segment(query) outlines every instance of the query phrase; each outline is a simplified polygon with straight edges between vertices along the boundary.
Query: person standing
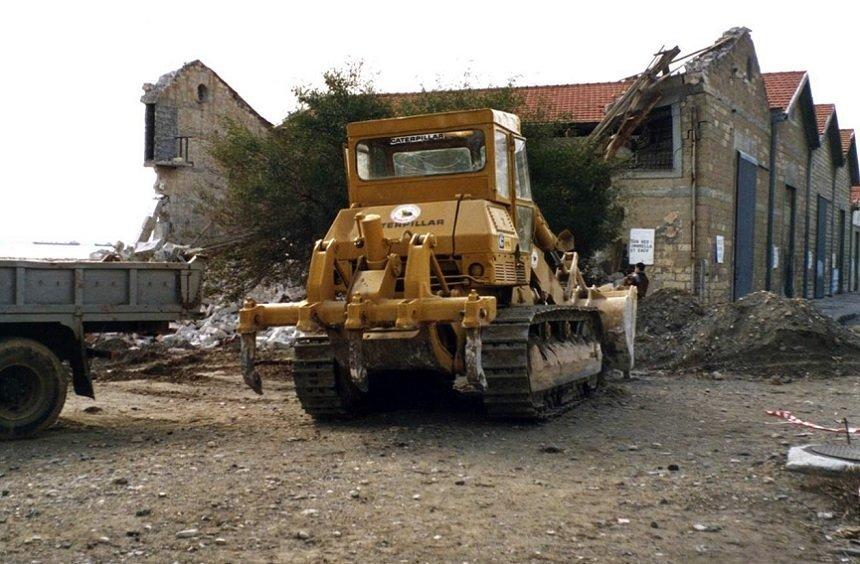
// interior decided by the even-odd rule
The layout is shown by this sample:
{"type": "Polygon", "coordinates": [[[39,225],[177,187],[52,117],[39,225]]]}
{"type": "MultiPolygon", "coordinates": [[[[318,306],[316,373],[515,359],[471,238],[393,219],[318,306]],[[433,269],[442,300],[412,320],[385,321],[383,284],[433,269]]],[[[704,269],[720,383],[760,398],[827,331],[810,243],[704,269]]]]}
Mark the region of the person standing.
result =
{"type": "Polygon", "coordinates": [[[643,299],[647,293],[649,284],[649,280],[645,272],[645,263],[640,262],[635,265],[634,271],[625,278],[625,285],[630,286],[637,286],[638,299],[643,299]]]}

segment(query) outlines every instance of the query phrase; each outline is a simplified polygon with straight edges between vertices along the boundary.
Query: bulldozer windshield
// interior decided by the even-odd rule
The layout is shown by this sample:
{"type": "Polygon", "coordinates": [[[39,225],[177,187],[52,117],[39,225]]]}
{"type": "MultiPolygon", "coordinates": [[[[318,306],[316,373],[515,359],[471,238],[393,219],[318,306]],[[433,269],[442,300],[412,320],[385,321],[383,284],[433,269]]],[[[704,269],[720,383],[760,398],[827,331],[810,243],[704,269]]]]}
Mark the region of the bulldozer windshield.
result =
{"type": "Polygon", "coordinates": [[[476,172],[482,170],[486,163],[486,148],[483,130],[478,129],[470,130],[435,132],[385,137],[363,140],[356,144],[356,162],[358,175],[363,180],[375,180],[399,177],[417,177],[476,172]]]}

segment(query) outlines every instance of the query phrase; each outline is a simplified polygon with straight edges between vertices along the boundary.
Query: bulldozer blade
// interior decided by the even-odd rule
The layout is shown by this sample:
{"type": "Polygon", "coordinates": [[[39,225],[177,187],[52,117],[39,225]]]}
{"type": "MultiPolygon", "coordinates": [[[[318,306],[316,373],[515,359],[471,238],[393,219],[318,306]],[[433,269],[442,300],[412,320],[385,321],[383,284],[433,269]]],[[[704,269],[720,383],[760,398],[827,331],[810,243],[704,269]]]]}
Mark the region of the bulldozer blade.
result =
{"type": "Polygon", "coordinates": [[[598,289],[590,303],[598,308],[610,349],[608,359],[613,367],[626,372],[633,368],[635,359],[635,351],[634,344],[635,340],[638,303],[637,291],[635,287],[619,290],[614,290],[609,286],[605,286],[598,289]]]}

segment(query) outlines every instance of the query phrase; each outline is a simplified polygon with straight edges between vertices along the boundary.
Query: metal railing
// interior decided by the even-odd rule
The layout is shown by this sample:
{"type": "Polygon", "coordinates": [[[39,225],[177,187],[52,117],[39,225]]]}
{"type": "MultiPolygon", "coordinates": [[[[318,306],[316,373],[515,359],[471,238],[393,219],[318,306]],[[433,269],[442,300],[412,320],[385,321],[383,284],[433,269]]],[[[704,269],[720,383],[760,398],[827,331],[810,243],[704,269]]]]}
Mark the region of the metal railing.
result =
{"type": "Polygon", "coordinates": [[[175,139],[177,144],[176,151],[176,156],[185,162],[191,164],[194,162],[190,160],[189,146],[189,142],[192,137],[186,136],[176,136],[175,139]]]}

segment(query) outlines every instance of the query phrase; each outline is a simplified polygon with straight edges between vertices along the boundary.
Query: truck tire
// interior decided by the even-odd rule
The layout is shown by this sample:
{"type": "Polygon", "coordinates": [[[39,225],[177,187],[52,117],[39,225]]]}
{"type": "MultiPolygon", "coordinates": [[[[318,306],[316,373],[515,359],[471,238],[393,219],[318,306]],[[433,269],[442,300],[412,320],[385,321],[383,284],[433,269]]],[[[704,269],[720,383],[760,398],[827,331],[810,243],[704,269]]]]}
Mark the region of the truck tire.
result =
{"type": "Polygon", "coordinates": [[[27,437],[46,429],[55,423],[65,403],[68,380],[66,372],[59,359],[51,350],[39,342],[28,339],[12,338],[0,341],[0,439],[15,439],[27,437]]]}

